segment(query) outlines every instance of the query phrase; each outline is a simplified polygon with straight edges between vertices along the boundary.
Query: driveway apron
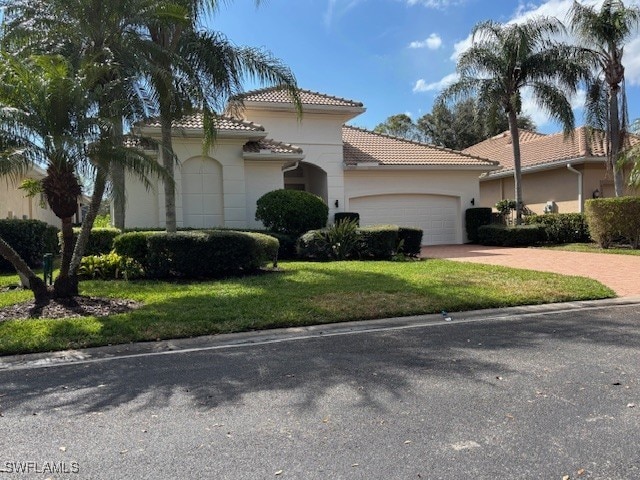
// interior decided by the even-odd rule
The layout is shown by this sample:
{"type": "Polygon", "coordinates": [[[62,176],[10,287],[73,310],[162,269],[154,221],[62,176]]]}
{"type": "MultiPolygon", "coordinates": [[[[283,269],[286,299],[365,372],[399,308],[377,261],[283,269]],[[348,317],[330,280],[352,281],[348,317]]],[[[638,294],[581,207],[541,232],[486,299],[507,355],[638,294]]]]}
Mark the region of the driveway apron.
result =
{"type": "Polygon", "coordinates": [[[538,248],[522,248],[492,247],[464,244],[466,245],[449,245],[427,246],[422,248],[422,258],[437,258],[468,262],[496,265],[587,277],[595,279],[612,289],[619,297],[632,296],[640,296],[640,256],[576,252],[553,250],[538,248]]]}

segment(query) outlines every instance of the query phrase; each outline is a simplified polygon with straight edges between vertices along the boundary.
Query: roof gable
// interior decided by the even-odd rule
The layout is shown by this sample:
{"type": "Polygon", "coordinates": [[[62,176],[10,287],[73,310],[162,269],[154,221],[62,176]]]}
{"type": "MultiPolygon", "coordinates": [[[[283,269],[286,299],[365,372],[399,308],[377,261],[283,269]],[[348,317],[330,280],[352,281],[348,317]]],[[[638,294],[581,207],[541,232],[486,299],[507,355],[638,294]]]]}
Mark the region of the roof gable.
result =
{"type": "MultiPolygon", "coordinates": [[[[303,105],[308,105],[334,107],[339,107],[362,108],[364,105],[360,102],[326,94],[303,89],[298,89],[300,100],[303,105]]],[[[243,102],[271,103],[280,104],[292,104],[288,91],[282,87],[271,87],[263,89],[251,91],[239,96],[243,102]]]]}
{"type": "Polygon", "coordinates": [[[364,164],[378,165],[451,166],[468,166],[489,167],[494,166],[498,163],[486,159],[442,147],[421,143],[345,125],[342,129],[344,160],[346,165],[353,166],[364,164]]]}

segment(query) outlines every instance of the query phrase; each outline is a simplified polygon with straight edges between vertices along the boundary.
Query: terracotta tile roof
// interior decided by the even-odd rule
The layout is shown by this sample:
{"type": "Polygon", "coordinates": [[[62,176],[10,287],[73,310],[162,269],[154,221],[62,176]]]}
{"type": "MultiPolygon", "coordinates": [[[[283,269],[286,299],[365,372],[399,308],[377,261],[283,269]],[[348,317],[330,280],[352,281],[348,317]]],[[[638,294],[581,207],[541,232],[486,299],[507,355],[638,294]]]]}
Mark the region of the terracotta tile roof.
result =
{"type": "MultiPolygon", "coordinates": [[[[260,132],[264,131],[264,127],[255,123],[224,116],[220,116],[215,119],[215,125],[217,130],[232,131],[247,131],[260,132]]],[[[173,122],[173,128],[196,129],[203,129],[204,125],[203,120],[203,115],[200,113],[193,113],[195,114],[185,115],[180,119],[173,122]]],[[[160,124],[159,119],[152,119],[147,125],[147,126],[159,128],[160,124]]]]}
{"type": "MultiPolygon", "coordinates": [[[[303,105],[337,106],[338,107],[355,107],[360,108],[364,105],[360,102],[303,89],[298,90],[303,105]]],[[[279,87],[273,87],[264,89],[247,92],[241,96],[242,100],[246,102],[285,103],[292,103],[288,93],[285,88],[279,87]]]]}
{"type": "MultiPolygon", "coordinates": [[[[606,157],[606,144],[603,131],[591,130],[585,127],[580,127],[575,129],[572,136],[565,138],[563,133],[548,135],[527,131],[520,131],[521,164],[523,169],[534,166],[558,161],[575,159],[587,157],[606,157]]],[[[503,167],[500,173],[513,169],[513,157],[511,137],[509,132],[505,132],[499,135],[463,150],[463,152],[488,158],[499,162],[503,167]]],[[[633,136],[631,140],[632,145],[640,143],[640,138],[633,136]]]]}
{"type": "Polygon", "coordinates": [[[263,140],[247,142],[243,147],[243,151],[246,153],[260,153],[261,150],[269,150],[273,153],[296,154],[304,153],[302,149],[294,145],[279,142],[269,139],[261,139],[263,140]]]}
{"type": "Polygon", "coordinates": [[[365,163],[384,165],[440,165],[463,166],[491,166],[497,163],[485,159],[445,148],[416,142],[345,125],[342,129],[344,160],[347,165],[355,165],[365,163]]]}

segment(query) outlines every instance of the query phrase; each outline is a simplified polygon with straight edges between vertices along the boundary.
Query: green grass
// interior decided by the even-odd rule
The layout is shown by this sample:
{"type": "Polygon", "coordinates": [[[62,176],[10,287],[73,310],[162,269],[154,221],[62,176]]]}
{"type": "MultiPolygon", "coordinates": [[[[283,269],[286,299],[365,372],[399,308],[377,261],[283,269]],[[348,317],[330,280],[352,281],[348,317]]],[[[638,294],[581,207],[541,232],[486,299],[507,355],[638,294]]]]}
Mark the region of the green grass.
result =
{"type": "Polygon", "coordinates": [[[629,247],[617,247],[605,249],[601,248],[595,243],[570,243],[568,244],[557,245],[541,247],[550,249],[559,250],[580,252],[595,253],[618,254],[627,255],[640,255],[640,249],[633,249],[629,247]]]}
{"type": "MultiPolygon", "coordinates": [[[[144,302],[144,307],[129,313],[100,318],[92,317],[77,319],[32,319],[0,322],[0,354],[57,350],[103,345],[283,327],[430,313],[443,311],[454,311],[612,297],[614,293],[595,280],[493,266],[460,263],[444,260],[429,260],[418,262],[344,262],[324,263],[282,262],[282,271],[243,278],[201,282],[170,283],[150,281],[129,282],[119,281],[89,281],[80,283],[84,295],[127,298],[144,302]]],[[[0,305],[7,305],[30,298],[30,292],[14,291],[0,294],[0,305]]],[[[0,284],[15,282],[16,276],[0,277],[0,284]]]]}

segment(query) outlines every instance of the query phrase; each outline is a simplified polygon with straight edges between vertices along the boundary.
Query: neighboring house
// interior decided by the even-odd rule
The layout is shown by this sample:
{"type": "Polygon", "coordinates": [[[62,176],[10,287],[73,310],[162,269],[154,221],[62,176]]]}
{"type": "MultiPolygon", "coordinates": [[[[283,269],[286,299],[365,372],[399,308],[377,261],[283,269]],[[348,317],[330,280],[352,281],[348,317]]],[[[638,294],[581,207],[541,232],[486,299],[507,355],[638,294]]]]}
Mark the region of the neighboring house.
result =
{"type": "MultiPolygon", "coordinates": [[[[615,196],[613,182],[613,173],[607,169],[606,154],[606,143],[602,131],[580,127],[575,129],[572,136],[567,137],[562,133],[547,135],[529,131],[520,131],[523,201],[526,207],[536,213],[553,212],[557,213],[582,212],[584,207],[584,201],[591,198],[615,196]]],[[[508,131],[463,150],[464,153],[478,156],[499,162],[503,169],[489,172],[480,178],[480,206],[494,207],[497,202],[503,199],[514,199],[513,156],[511,137],[508,131]]],[[[640,144],[640,138],[633,136],[631,140],[632,145],[640,144]]],[[[637,191],[627,189],[627,193],[637,193],[637,191]]]]}
{"type": "Polygon", "coordinates": [[[28,179],[34,179],[39,180],[45,177],[45,172],[41,169],[37,167],[33,167],[23,176],[17,179],[6,176],[0,180],[2,183],[2,188],[0,188],[0,218],[11,219],[34,219],[43,221],[51,225],[58,227],[60,226],[60,221],[51,210],[46,203],[41,193],[33,197],[28,197],[25,191],[19,188],[23,180],[28,179]]]}
{"type": "MultiPolygon", "coordinates": [[[[174,124],[173,145],[180,164],[176,171],[176,214],[179,227],[202,227],[261,228],[261,223],[255,220],[256,201],[267,192],[283,188],[304,190],[322,197],[330,207],[330,223],[336,212],[350,211],[360,213],[361,225],[392,224],[421,227],[424,231],[423,244],[463,243],[466,239],[464,228],[464,212],[479,200],[479,175],[496,168],[496,163],[472,155],[392,137],[344,125],[366,110],[360,102],[300,89],[304,115],[299,118],[286,92],[275,87],[246,93],[241,118],[222,117],[217,120],[217,133],[214,145],[209,151],[203,151],[202,119],[200,115],[187,116],[174,124]]],[[[160,182],[147,192],[137,180],[128,177],[126,219],[128,227],[164,227],[164,189],[160,182]]],[[[142,134],[160,139],[160,126],[157,122],[140,127],[142,134]]]]}

